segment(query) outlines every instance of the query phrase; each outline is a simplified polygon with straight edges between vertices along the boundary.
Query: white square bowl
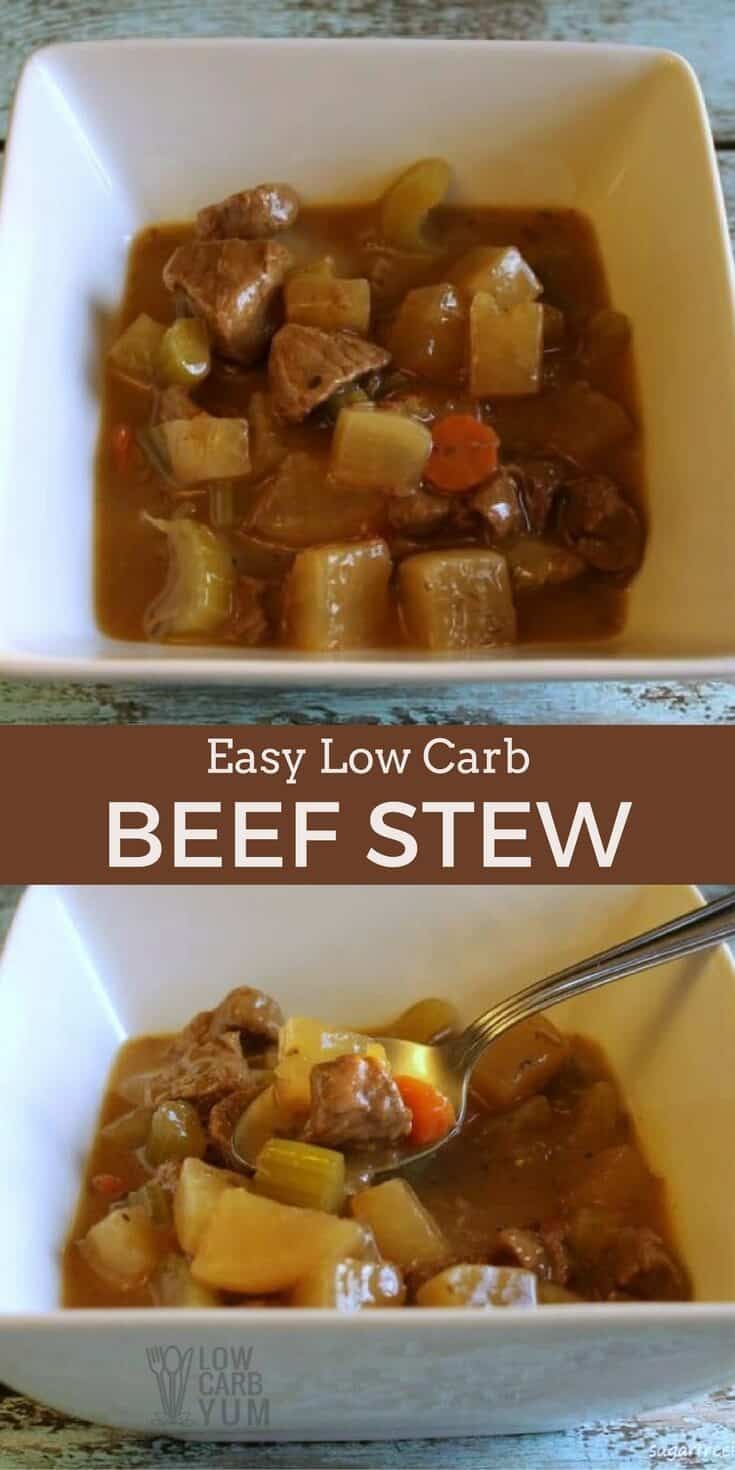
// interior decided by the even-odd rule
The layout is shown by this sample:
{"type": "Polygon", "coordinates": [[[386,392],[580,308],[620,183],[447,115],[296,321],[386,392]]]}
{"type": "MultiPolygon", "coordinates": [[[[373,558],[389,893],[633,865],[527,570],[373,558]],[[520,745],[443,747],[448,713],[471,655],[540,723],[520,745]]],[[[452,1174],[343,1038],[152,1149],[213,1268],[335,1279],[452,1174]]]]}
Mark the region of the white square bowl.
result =
{"type": "Polygon", "coordinates": [[[735,306],[729,244],[716,164],[701,94],[688,64],[668,52],[620,46],[490,42],[190,40],[109,42],[55,47],[37,53],[25,69],[15,104],[0,208],[0,313],[4,330],[0,382],[0,672],[26,675],[223,682],[344,683],[723,674],[735,671],[735,499],[731,493],[735,447],[735,306]],[[528,646],[465,658],[395,652],[326,658],[268,650],[186,648],[112,641],[96,627],[93,603],[93,459],[99,419],[100,364],[110,317],[120,298],[130,237],[153,220],[190,215],[199,204],[262,177],[289,177],[307,199],[374,197],[408,160],[431,153],[447,155],[456,170],[457,196],[469,201],[577,207],[590,214],[599,233],[614,303],[633,317],[646,440],[651,531],[645,564],[631,591],[625,629],[612,640],[556,650],[528,646]]]}
{"type": "Polygon", "coordinates": [[[134,1431],[204,1438],[311,1439],[423,1437],[537,1431],[649,1409],[722,1384],[735,1376],[735,1197],[727,1167],[735,1125],[735,1072],[721,1061],[735,1053],[733,965],[724,948],[662,968],[559,1008],[560,1025],[582,1029],[604,1043],[638,1121],[650,1159],[667,1180],[678,1240],[692,1271],[697,1301],[683,1304],[584,1305],[492,1313],[378,1310],[352,1318],[311,1310],[58,1310],[58,1266],[109,1065],[124,1035],[170,1028],[244,978],[272,991],[289,1011],[315,1012],[347,1023],[385,1017],[423,994],[451,994],[467,1020],[500,994],[696,904],[691,888],[295,887],[34,888],[24,897],[0,966],[0,1176],[5,1182],[0,1259],[0,1380],[65,1412],[134,1431]],[[200,1376],[216,1355],[249,1348],[264,1391],[250,1400],[267,1419],[249,1418],[245,1398],[204,1416],[200,1401],[213,1385],[200,1376]],[[194,1354],[181,1418],[165,1419],[145,1350],[156,1345],[194,1354]]]}

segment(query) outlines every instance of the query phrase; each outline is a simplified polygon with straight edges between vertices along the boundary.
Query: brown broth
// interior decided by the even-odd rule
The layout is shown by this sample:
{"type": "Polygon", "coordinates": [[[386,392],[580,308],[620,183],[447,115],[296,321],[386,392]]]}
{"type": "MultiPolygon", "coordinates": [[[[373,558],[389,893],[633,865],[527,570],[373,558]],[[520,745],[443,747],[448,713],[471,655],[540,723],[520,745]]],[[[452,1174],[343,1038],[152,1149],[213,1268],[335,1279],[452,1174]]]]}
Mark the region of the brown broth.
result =
{"type": "MultiPolygon", "coordinates": [[[[149,425],[151,393],[124,382],[106,369],[96,469],[96,611],[101,629],[112,637],[133,641],[145,638],[145,612],[166,579],[167,540],[144,519],[144,514],[166,517],[171,509],[171,490],[135,444],[131,463],[123,471],[116,465],[110,442],[116,426],[124,423],[137,432],[149,425]]],[[[604,271],[593,227],[582,214],[569,210],[446,207],[435,212],[434,231],[444,253],[409,286],[443,279],[448,259],[475,244],[516,244],[545,283],[543,301],[564,311],[568,334],[563,349],[545,354],[546,376],[564,382],[571,373],[579,325],[595,311],[610,305],[604,271]]],[[[520,642],[565,645],[610,637],[622,628],[625,612],[625,589],[620,580],[588,571],[575,581],[517,597],[520,642]]],[[[284,237],[298,261],[327,253],[335,258],[338,274],[364,274],[364,238],[375,231],[375,206],[304,207],[295,228],[284,237]]],[[[165,323],[174,319],[173,299],[162,283],[162,268],[175,246],[191,236],[190,224],[163,224],[144,230],[132,243],[118,330],[124,328],[142,311],[165,323]]],[[[243,372],[218,362],[197,397],[202,407],[214,413],[245,416],[251,392],[268,384],[265,366],[243,372]]],[[[643,513],[640,434],[606,456],[597,467],[615,479],[630,501],[643,513]]],[[[628,347],[594,379],[594,386],[619,401],[638,422],[633,356],[628,347]]],[[[318,418],[284,431],[289,448],[326,447],[328,430],[318,418]]],[[[239,481],[236,492],[243,521],[260,488],[239,481]]],[[[208,642],[238,643],[237,620],[234,615],[208,642]]],[[[390,646],[406,645],[397,616],[385,638],[390,646]]],[[[195,516],[207,521],[209,501],[206,494],[192,498],[195,516]]],[[[443,404],[461,389],[428,386],[428,393],[443,404]]],[[[280,643],[277,605],[264,642],[280,643]]],[[[378,311],[371,335],[380,339],[387,324],[378,311]]],[[[442,542],[430,536],[422,539],[422,549],[442,542]]],[[[498,408],[498,425],[503,439],[504,410],[498,408]]],[[[515,417],[523,400],[513,400],[515,417]]],[[[237,537],[231,538],[237,562],[237,537]]]]}

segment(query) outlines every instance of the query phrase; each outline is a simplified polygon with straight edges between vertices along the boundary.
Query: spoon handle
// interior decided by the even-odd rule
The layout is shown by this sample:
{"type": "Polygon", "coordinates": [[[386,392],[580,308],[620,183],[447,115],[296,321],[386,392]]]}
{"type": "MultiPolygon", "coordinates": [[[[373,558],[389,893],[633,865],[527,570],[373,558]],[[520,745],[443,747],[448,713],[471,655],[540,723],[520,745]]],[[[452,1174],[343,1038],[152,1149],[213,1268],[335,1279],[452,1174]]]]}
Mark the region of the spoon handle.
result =
{"type": "Polygon", "coordinates": [[[723,897],[569,967],[535,983],[496,1005],[472,1022],[461,1035],[444,1044],[448,1064],[459,1070],[468,1070],[488,1044],[520,1021],[528,1018],[548,1007],[614,981],[713,945],[735,935],[735,891],[723,897]]]}

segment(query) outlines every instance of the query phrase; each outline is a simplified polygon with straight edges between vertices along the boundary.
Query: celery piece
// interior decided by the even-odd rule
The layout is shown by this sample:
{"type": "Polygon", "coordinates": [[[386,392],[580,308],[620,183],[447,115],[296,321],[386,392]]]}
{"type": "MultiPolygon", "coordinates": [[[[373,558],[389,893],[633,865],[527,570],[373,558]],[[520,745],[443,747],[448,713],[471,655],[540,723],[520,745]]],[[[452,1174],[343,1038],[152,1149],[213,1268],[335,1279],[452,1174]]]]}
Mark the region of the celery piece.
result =
{"type": "Polygon", "coordinates": [[[211,528],[189,519],[157,520],[149,517],[150,523],[168,537],[170,558],[168,575],[165,585],[146,613],[146,631],[150,637],[168,638],[201,635],[213,631],[223,623],[231,611],[234,582],[233,562],[228,546],[211,528]]]}
{"type": "Polygon", "coordinates": [[[345,1163],[343,1155],[337,1151],[308,1143],[284,1138],[271,1138],[256,1159],[255,1187],[256,1193],[286,1204],[338,1214],[343,1205],[345,1192],[345,1163]]]}
{"type": "Polygon", "coordinates": [[[383,196],[380,206],[380,222],[382,237],[390,245],[403,250],[421,250],[427,248],[424,232],[427,213],[442,201],[449,186],[450,170],[448,163],[442,158],[425,158],[415,163],[401,175],[383,196]]]}
{"type": "Polygon", "coordinates": [[[152,1114],[152,1109],[147,1107],[138,1107],[124,1113],[103,1126],[101,1133],[104,1138],[117,1147],[133,1150],[143,1146],[147,1142],[152,1114]]]}
{"type": "Polygon", "coordinates": [[[201,1158],[205,1151],[207,1142],[206,1135],[197,1110],[191,1102],[181,1099],[159,1103],[153,1113],[146,1148],[147,1161],[154,1167],[172,1160],[176,1161],[191,1157],[201,1158]]]}
{"type": "Polygon", "coordinates": [[[206,325],[201,319],[193,317],[180,317],[166,331],[161,341],[158,360],[158,375],[164,383],[192,388],[204,380],[211,370],[211,357],[209,339],[206,325]]]}

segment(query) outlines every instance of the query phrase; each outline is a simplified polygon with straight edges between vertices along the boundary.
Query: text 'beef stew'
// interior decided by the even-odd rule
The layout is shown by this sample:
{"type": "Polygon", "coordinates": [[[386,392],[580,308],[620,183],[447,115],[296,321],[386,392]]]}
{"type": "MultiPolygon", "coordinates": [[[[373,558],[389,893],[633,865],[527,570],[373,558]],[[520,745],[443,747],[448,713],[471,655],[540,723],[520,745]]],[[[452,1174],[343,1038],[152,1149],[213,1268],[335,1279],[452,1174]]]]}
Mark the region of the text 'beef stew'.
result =
{"type": "Polygon", "coordinates": [[[641,563],[646,542],[629,323],[610,306],[592,227],[572,210],[448,206],[449,166],[437,159],[418,162],[374,205],[302,207],[289,185],[264,184],[202,209],[194,224],[147,228],[133,243],[119,333],[108,355],[97,491],[97,611],[102,628],[114,637],[329,652],[406,647],[442,652],[487,651],[517,642],[566,644],[611,635],[623,624],[625,587],[641,563]]]}

